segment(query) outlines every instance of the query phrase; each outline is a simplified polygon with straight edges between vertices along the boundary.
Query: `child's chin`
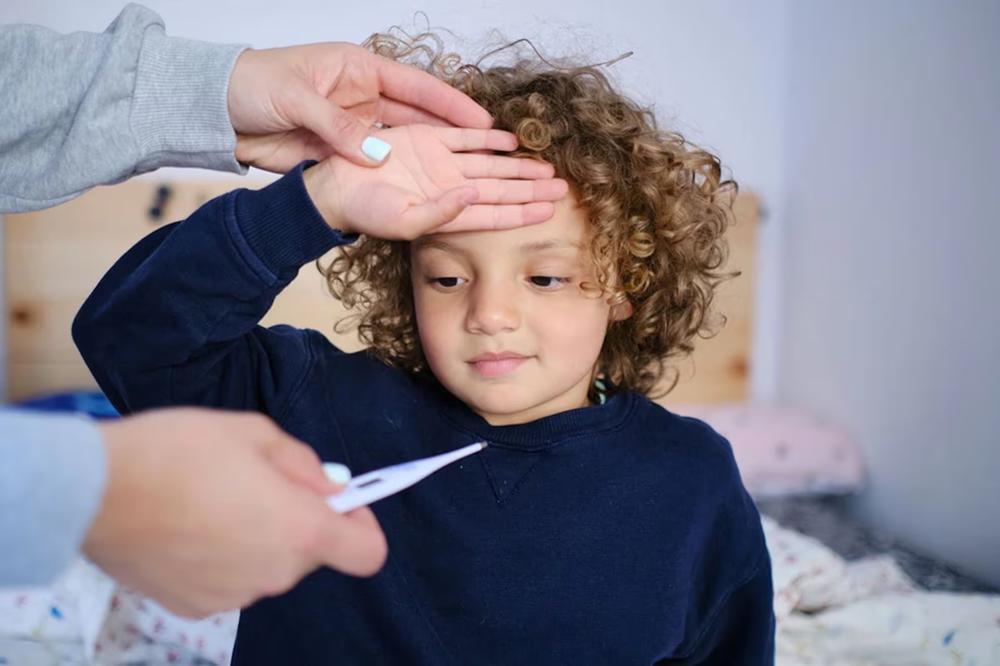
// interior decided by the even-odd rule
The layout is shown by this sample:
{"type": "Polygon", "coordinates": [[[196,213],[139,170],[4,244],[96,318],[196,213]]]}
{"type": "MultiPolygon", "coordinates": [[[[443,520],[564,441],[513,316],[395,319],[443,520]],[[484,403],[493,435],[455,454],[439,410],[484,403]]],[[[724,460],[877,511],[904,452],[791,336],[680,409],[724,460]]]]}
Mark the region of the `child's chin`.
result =
{"type": "Polygon", "coordinates": [[[495,395],[458,396],[476,412],[492,421],[495,417],[506,421],[532,408],[533,403],[522,395],[495,395]]]}

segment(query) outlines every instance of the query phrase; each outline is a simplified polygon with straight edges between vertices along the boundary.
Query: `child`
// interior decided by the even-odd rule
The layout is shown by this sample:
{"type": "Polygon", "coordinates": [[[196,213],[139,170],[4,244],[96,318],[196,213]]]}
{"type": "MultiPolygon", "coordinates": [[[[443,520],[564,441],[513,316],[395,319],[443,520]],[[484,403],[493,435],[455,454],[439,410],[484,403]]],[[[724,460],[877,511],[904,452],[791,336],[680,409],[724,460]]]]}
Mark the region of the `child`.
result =
{"type": "Polygon", "coordinates": [[[559,198],[563,192],[550,181],[499,186],[478,176],[545,178],[538,163],[456,150],[504,147],[501,133],[487,146],[453,130],[415,126],[384,130],[393,154],[379,170],[356,167],[338,158],[296,170],[261,191],[236,191],[205,205],[184,222],[153,232],[116,263],[85,304],[73,326],[77,344],[105,392],[123,412],[175,403],[260,410],[314,448],[323,460],[345,463],[356,473],[486,440],[490,448],[373,507],[390,543],[390,561],[376,577],[363,580],[320,569],[291,591],[244,609],[234,650],[234,664],[638,664],[663,663],[764,664],[774,660],[770,566],[757,511],[743,487],[728,443],[704,423],[670,413],[644,397],[660,383],[667,359],[687,352],[705,326],[722,262],[731,183],[721,182],[718,159],[657,128],[652,115],[618,94],[595,67],[560,69],[527,59],[509,67],[450,69],[450,60],[418,43],[377,35],[368,45],[384,56],[410,61],[432,54],[424,66],[471,96],[519,139],[523,155],[546,160],[572,187],[549,221],[521,227],[521,213],[482,205],[559,198]],[[275,297],[305,265],[338,244],[344,253],[324,270],[334,294],[361,310],[360,331],[370,350],[344,354],[315,331],[256,325],[275,297]],[[442,228],[428,229],[428,201],[447,191],[454,212],[464,203],[469,182],[477,185],[479,201],[442,228]]]}

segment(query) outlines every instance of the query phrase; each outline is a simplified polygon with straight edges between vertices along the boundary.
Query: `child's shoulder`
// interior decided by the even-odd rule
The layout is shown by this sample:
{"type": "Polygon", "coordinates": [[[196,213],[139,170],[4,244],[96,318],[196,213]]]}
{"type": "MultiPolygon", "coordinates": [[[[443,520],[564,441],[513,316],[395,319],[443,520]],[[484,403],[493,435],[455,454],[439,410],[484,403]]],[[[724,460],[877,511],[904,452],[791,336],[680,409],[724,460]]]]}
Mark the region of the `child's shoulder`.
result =
{"type": "Polygon", "coordinates": [[[662,502],[672,505],[678,503],[684,505],[689,516],[712,522],[728,523],[735,529],[759,530],[759,515],[743,483],[732,448],[725,438],[704,421],[676,413],[646,399],[643,408],[637,410],[631,434],[641,464],[634,464],[638,473],[647,478],[649,492],[656,495],[662,502]]]}
{"type": "Polygon", "coordinates": [[[732,448],[728,440],[707,423],[699,419],[679,414],[648,400],[642,422],[646,451],[656,450],[655,464],[660,466],[655,484],[656,491],[666,505],[682,508],[693,534],[709,534],[702,529],[711,525],[713,534],[718,530],[730,536],[725,544],[718,549],[719,566],[723,568],[727,557],[730,563],[742,561],[747,567],[736,567],[739,571],[757,564],[766,550],[758,510],[743,483],[732,448]]]}
{"type": "Polygon", "coordinates": [[[641,440],[648,447],[670,458],[672,464],[684,467],[691,466],[714,473],[721,480],[728,478],[738,480],[738,471],[732,449],[728,441],[709,424],[699,419],[674,412],[643,396],[637,396],[640,407],[636,411],[632,426],[643,434],[641,440]]]}
{"type": "Polygon", "coordinates": [[[340,389],[332,392],[337,395],[343,390],[353,397],[358,397],[361,392],[388,397],[398,391],[416,392],[414,377],[401,369],[389,365],[381,360],[369,349],[350,351],[339,348],[321,332],[313,329],[292,329],[304,338],[310,350],[313,373],[327,380],[340,389]]]}

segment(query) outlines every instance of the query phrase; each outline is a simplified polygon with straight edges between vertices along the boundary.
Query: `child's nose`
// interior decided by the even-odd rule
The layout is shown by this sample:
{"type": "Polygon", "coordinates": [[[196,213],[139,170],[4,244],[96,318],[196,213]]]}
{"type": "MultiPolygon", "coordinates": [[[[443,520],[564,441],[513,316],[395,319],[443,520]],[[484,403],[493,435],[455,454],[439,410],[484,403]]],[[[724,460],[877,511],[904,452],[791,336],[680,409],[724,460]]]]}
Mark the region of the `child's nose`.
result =
{"type": "Polygon", "coordinates": [[[470,332],[494,335],[505,331],[516,330],[520,324],[520,313],[517,306],[516,295],[513,291],[499,286],[481,285],[474,289],[466,320],[466,327],[470,332]]]}

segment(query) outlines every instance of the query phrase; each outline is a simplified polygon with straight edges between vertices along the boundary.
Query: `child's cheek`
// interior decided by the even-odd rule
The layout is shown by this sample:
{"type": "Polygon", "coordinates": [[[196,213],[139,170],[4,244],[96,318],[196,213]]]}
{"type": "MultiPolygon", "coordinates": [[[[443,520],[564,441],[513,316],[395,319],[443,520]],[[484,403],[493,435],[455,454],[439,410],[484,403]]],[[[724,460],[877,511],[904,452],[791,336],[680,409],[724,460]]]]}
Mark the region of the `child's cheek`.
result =
{"type": "Polygon", "coordinates": [[[596,361],[607,330],[609,307],[597,299],[561,304],[550,303],[543,314],[536,319],[544,329],[548,347],[562,355],[571,357],[577,362],[587,362],[596,361]]]}
{"type": "Polygon", "coordinates": [[[420,343],[425,357],[432,371],[440,367],[448,350],[456,350],[458,342],[455,338],[456,315],[455,308],[448,302],[455,299],[447,299],[435,298],[435,294],[415,290],[414,297],[415,313],[418,329],[420,343]]]}

